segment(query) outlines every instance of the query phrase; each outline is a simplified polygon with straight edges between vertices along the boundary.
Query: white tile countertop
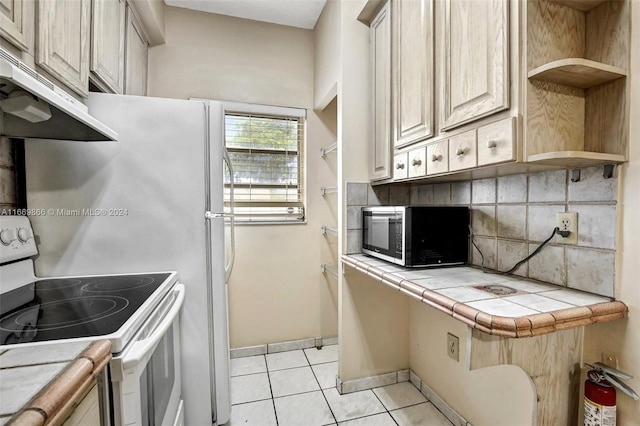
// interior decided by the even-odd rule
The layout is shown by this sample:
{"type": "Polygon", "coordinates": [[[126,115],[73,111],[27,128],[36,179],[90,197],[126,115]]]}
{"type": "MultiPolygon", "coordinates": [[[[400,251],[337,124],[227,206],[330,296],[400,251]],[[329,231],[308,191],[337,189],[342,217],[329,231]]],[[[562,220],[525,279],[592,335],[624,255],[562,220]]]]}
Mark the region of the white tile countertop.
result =
{"type": "Polygon", "coordinates": [[[491,334],[509,337],[527,337],[554,332],[558,330],[625,318],[629,308],[623,303],[609,298],[550,284],[546,284],[519,277],[484,272],[477,268],[468,266],[422,269],[405,268],[361,254],[342,255],[343,264],[400,291],[461,321],[472,327],[491,334]]]}
{"type": "Polygon", "coordinates": [[[110,341],[94,342],[75,342],[55,343],[39,346],[22,348],[0,349],[0,426],[5,424],[38,425],[57,417],[58,413],[51,410],[54,406],[61,410],[74,401],[66,401],[75,394],[77,389],[81,388],[86,379],[90,381],[103,368],[110,358],[110,341]],[[75,380],[61,377],[70,373],[74,373],[75,380]]]}

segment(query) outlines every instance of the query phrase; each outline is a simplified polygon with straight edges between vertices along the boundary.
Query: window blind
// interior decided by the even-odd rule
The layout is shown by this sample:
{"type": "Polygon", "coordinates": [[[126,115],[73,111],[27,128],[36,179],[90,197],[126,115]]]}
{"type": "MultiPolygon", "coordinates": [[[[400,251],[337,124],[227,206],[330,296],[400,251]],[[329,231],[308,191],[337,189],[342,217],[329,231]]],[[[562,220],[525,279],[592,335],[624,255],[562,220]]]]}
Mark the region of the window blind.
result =
{"type": "MultiPolygon", "coordinates": [[[[234,170],[234,196],[236,220],[250,222],[299,221],[304,220],[303,144],[304,138],[304,117],[271,115],[232,111],[226,111],[225,116],[225,142],[234,170]]],[[[225,183],[225,201],[229,203],[231,187],[227,177],[225,183]]]]}

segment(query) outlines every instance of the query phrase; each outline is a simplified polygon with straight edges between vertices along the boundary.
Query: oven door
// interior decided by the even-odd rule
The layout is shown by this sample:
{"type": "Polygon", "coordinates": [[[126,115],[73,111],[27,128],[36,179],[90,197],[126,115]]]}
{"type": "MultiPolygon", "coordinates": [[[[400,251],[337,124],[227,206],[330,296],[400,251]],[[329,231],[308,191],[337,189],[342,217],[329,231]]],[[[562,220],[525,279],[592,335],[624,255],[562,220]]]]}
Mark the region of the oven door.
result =
{"type": "Polygon", "coordinates": [[[111,362],[111,382],[113,394],[113,422],[115,426],[135,425],[140,426],[178,426],[182,424],[180,353],[179,312],[183,302],[185,290],[184,285],[178,283],[166,296],[145,324],[121,353],[116,355],[111,362]]]}

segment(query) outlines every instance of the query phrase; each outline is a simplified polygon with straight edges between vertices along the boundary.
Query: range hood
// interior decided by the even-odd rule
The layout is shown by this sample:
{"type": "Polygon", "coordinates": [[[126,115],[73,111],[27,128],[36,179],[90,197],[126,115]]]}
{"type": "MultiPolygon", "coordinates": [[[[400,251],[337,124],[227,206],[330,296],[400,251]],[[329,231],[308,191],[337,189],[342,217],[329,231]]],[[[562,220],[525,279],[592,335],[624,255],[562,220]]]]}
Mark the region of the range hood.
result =
{"type": "Polygon", "coordinates": [[[0,135],[15,138],[30,138],[87,141],[115,141],[118,137],[117,133],[90,115],[86,106],[15,58],[0,48],[0,135]]]}

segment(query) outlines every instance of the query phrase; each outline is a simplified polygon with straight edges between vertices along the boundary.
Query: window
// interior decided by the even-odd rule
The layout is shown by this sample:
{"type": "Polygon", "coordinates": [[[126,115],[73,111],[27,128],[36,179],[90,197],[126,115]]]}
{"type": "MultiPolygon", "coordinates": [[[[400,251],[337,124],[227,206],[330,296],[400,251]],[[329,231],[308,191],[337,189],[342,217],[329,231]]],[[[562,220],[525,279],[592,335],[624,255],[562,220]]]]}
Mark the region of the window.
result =
{"type": "MultiPolygon", "coordinates": [[[[234,203],[237,222],[253,223],[294,222],[304,221],[304,159],[303,155],[305,111],[297,109],[248,105],[225,104],[225,142],[234,171],[234,203]]],[[[231,187],[227,177],[225,184],[225,201],[229,204],[231,187]]]]}

